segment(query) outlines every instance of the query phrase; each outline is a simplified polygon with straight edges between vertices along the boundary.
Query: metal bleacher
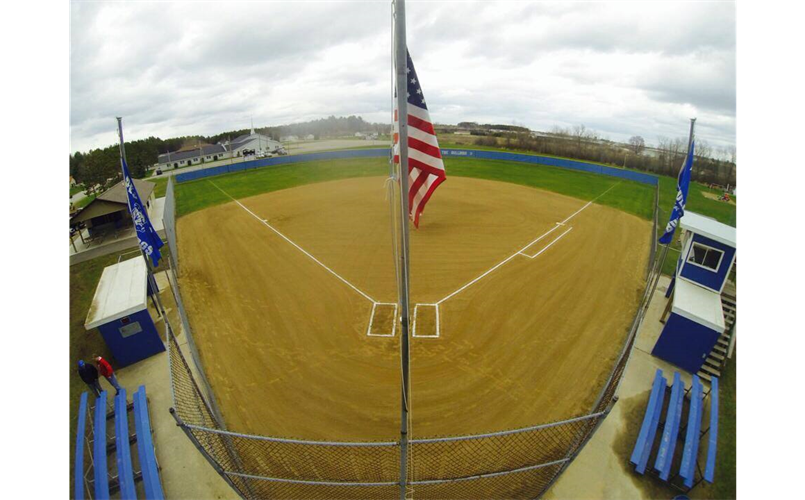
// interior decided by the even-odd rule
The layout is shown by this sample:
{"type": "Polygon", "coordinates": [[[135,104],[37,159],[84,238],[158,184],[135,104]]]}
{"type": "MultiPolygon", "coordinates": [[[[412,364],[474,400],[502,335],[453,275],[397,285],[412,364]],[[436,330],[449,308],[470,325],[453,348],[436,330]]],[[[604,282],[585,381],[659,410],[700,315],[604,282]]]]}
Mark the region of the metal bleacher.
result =
{"type": "Polygon", "coordinates": [[[716,463],[718,427],[718,377],[711,377],[711,389],[706,393],[699,377],[694,374],[690,388],[687,391],[679,373],[675,373],[671,387],[670,396],[666,398],[668,391],[667,381],[661,369],[657,369],[654,381],[642,424],[630,460],[638,474],[644,475],[656,441],[658,441],[653,471],[659,479],[687,493],[703,481],[713,483],[716,463]],[[700,443],[704,435],[708,435],[708,447],[705,459],[705,469],[703,473],[699,464],[700,443]],[[710,423],[707,429],[701,430],[705,404],[709,396],[710,402],[710,423]],[[675,454],[677,444],[684,432],[681,460],[675,454]],[[662,434],[657,440],[657,431],[660,425],[663,408],[665,415],[662,434]],[[689,399],[687,419],[683,426],[684,414],[684,402],[689,399]],[[672,476],[672,467],[675,462],[680,463],[678,473],[672,476]]]}
{"type": "Polygon", "coordinates": [[[78,500],[83,500],[87,495],[100,500],[109,499],[112,494],[124,500],[141,498],[160,500],[164,498],[152,436],[147,398],[144,385],[133,394],[133,404],[128,404],[126,390],[122,389],[114,399],[114,413],[107,413],[107,391],[102,392],[95,400],[94,409],[90,410],[86,391],[81,395],[77,430],[74,475],[75,482],[74,497],[78,500]],[[107,434],[110,417],[114,417],[113,434],[110,440],[107,434]],[[114,451],[114,475],[110,469],[108,455],[114,451]],[[134,433],[130,434],[129,414],[133,412],[134,433]],[[87,417],[92,412],[92,427],[88,430],[86,425],[87,417]],[[131,445],[134,441],[138,445],[134,454],[131,445]],[[141,481],[143,485],[139,492],[137,486],[141,481]],[[86,458],[85,453],[90,450],[90,455],[86,458]],[[84,443],[91,444],[88,449],[84,443]]]}

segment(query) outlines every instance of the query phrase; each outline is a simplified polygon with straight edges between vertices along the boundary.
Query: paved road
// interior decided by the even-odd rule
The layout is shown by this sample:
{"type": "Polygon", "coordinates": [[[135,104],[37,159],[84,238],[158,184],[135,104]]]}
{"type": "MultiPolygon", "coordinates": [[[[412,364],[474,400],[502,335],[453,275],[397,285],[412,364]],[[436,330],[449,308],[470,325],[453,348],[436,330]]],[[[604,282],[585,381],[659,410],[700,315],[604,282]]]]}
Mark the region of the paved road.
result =
{"type": "Polygon", "coordinates": [[[84,191],[80,191],[72,196],[70,199],[70,204],[74,204],[82,199],[86,197],[86,195],[84,191]]]}

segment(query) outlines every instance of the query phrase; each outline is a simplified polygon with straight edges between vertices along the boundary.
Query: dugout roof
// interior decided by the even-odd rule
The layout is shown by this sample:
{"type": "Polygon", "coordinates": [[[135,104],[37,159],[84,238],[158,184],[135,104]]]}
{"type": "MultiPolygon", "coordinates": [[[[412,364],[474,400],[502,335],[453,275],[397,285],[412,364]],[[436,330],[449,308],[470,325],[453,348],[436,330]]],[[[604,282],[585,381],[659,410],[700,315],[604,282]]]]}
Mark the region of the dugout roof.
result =
{"type": "Polygon", "coordinates": [[[85,328],[89,330],[132,314],[147,308],[147,273],[146,264],[143,258],[137,257],[106,267],[103,272],[85,321],[85,328]]]}
{"type": "MultiPolygon", "coordinates": [[[[82,210],[75,215],[71,220],[72,224],[85,221],[111,213],[124,210],[128,211],[128,203],[126,190],[122,180],[103,193],[99,195],[82,210]]],[[[155,183],[137,179],[133,179],[134,184],[141,199],[144,203],[149,199],[155,188],[155,183]]]]}

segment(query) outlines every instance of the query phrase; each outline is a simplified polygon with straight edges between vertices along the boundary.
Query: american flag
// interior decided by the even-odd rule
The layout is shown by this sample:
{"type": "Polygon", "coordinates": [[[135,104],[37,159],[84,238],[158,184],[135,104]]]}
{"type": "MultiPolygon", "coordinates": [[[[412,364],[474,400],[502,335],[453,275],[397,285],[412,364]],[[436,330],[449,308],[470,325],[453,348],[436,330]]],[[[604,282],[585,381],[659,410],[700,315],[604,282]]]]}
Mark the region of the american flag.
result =
{"type": "MultiPolygon", "coordinates": [[[[409,216],[413,221],[414,225],[418,228],[420,216],[426,204],[435,190],[446,178],[445,170],[438,143],[418,77],[411,59],[410,54],[407,54],[407,86],[408,138],[409,216]]],[[[394,119],[395,123],[394,146],[394,162],[399,164],[399,129],[397,105],[395,101],[394,119]]]]}

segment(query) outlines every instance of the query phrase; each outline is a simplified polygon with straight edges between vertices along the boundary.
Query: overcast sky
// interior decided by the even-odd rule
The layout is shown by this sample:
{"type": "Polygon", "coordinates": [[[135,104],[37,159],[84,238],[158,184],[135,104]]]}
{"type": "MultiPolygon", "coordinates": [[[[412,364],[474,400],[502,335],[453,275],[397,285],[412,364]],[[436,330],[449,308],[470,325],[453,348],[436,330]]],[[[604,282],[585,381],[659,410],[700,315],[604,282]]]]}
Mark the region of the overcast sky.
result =
{"type": "MultiPolygon", "coordinates": [[[[652,145],[660,137],[686,137],[690,118],[697,117],[697,136],[717,147],[735,144],[736,96],[736,56],[735,5],[731,2],[610,2],[588,3],[518,2],[408,2],[407,7],[408,43],[434,122],[455,124],[460,121],[516,124],[539,130],[582,124],[615,141],[641,134],[652,145]]],[[[369,121],[389,122],[391,105],[390,2],[304,2],[109,3],[71,2],[70,31],[71,152],[115,144],[115,116],[123,116],[127,141],[152,136],[208,135],[247,127],[253,117],[255,126],[278,125],[335,115],[358,115],[369,121]]]]}

